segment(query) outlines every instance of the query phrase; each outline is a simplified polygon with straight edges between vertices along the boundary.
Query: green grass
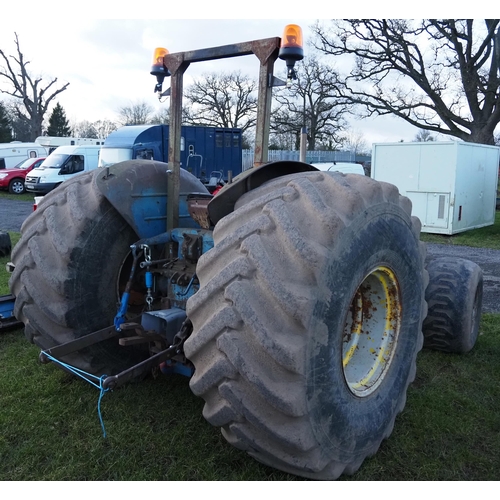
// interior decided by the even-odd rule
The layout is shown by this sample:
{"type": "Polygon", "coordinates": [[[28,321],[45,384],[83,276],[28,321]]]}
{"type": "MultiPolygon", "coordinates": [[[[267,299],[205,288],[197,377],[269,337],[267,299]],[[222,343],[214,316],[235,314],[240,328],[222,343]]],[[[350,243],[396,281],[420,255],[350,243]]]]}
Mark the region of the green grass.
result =
{"type": "Polygon", "coordinates": [[[450,245],[455,245],[485,248],[500,249],[500,211],[497,211],[495,217],[495,221],[493,225],[456,234],[451,236],[443,235],[438,235],[426,233],[421,233],[421,240],[428,243],[434,243],[450,245]]]}
{"type": "Polygon", "coordinates": [[[19,194],[10,194],[8,191],[0,190],[0,198],[5,199],[9,199],[21,201],[27,201],[34,202],[34,196],[39,196],[34,193],[30,193],[26,192],[22,194],[18,195],[19,194]]]}
{"type": "MultiPolygon", "coordinates": [[[[97,410],[99,391],[88,383],[70,376],[53,365],[41,365],[38,361],[39,349],[25,340],[22,329],[0,334],[0,481],[101,481],[114,480],[131,481],[184,480],[227,481],[293,481],[301,479],[266,467],[226,443],[219,430],[209,425],[202,416],[203,401],[192,394],[187,379],[181,376],[150,378],[104,395],[101,406],[107,437],[103,437],[97,410]]],[[[498,366],[500,355],[500,314],[485,314],[481,321],[481,333],[474,351],[464,355],[451,355],[425,350],[418,355],[416,380],[409,388],[406,408],[397,418],[394,431],[375,456],[367,459],[355,476],[342,476],[340,481],[416,480],[421,481],[497,481],[500,477],[500,376],[498,366]]],[[[3,270],[8,258],[0,258],[0,294],[8,294],[7,273],[3,270]]],[[[478,230],[479,238],[487,239],[488,227],[478,230]]],[[[14,244],[19,237],[19,233],[10,233],[14,244]]]]}
{"type": "MultiPolygon", "coordinates": [[[[38,349],[24,339],[22,330],[0,335],[0,387],[0,480],[76,480],[80,481],[129,480],[228,480],[296,480],[300,479],[263,466],[225,442],[218,430],[210,426],[202,417],[203,402],[192,394],[184,377],[176,376],[148,379],[104,395],[101,406],[107,437],[103,436],[97,413],[98,389],[52,366],[37,363],[38,349]]],[[[474,350],[466,355],[449,355],[424,350],[418,357],[418,375],[408,394],[407,407],[397,419],[394,432],[375,456],[367,460],[353,477],[345,476],[341,480],[372,481],[376,480],[463,481],[498,480],[500,465],[500,379],[498,372],[500,353],[500,315],[485,315],[482,320],[481,335],[474,350]]]]}

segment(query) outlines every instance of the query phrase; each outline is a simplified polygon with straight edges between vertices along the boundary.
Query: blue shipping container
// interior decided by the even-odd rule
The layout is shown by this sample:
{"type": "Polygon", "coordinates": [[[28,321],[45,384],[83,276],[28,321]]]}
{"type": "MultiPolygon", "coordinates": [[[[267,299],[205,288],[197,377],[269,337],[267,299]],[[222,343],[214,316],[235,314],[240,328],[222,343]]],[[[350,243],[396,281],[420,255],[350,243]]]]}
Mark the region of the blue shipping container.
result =
{"type": "MultiPolygon", "coordinates": [[[[233,177],[242,172],[242,145],[241,130],[237,129],[191,126],[182,126],[181,131],[181,166],[206,183],[213,172],[221,172],[225,182],[228,178],[228,172],[231,171],[233,177]]],[[[137,125],[123,127],[111,133],[106,139],[100,153],[100,167],[106,167],[122,161],[133,159],[147,159],[168,162],[169,125],[137,125]]]]}

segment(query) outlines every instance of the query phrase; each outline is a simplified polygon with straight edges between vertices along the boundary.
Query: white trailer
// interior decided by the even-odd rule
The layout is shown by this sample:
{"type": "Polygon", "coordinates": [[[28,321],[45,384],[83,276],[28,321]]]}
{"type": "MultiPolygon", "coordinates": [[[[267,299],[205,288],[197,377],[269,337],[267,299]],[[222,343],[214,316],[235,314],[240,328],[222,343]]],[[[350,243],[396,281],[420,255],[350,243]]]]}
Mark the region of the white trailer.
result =
{"type": "Polygon", "coordinates": [[[40,136],[39,136],[35,140],[36,143],[46,148],[49,153],[52,153],[57,147],[62,146],[73,146],[75,145],[86,146],[103,145],[105,141],[104,139],[87,138],[69,137],[40,136]]]}
{"type": "Polygon", "coordinates": [[[373,145],[371,177],[376,180],[388,182],[397,186],[400,192],[412,200],[414,214],[421,220],[423,232],[449,235],[493,224],[495,220],[496,200],[500,154],[500,147],[454,141],[442,142],[396,143],[378,143],[373,145]]]}
{"type": "Polygon", "coordinates": [[[13,168],[20,163],[29,158],[47,157],[47,150],[38,143],[31,143],[27,142],[25,143],[18,141],[12,141],[14,142],[0,144],[0,169],[9,169],[13,168]]]}

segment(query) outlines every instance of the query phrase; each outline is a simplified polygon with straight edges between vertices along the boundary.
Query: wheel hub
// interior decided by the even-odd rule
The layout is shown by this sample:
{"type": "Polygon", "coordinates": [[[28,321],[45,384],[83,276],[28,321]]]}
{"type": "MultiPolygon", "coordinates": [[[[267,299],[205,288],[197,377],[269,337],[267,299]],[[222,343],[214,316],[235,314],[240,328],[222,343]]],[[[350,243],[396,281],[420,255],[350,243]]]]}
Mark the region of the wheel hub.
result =
{"type": "Polygon", "coordinates": [[[22,194],[22,193],[24,190],[24,186],[22,182],[18,181],[17,181],[12,184],[12,191],[16,194],[22,194]]]}
{"type": "Polygon", "coordinates": [[[372,270],[364,279],[356,291],[351,302],[344,329],[343,339],[342,360],[345,379],[350,391],[358,397],[365,397],[371,394],[380,386],[386,375],[396,350],[401,321],[401,304],[399,286],[394,272],[387,267],[379,266],[372,270]]]}

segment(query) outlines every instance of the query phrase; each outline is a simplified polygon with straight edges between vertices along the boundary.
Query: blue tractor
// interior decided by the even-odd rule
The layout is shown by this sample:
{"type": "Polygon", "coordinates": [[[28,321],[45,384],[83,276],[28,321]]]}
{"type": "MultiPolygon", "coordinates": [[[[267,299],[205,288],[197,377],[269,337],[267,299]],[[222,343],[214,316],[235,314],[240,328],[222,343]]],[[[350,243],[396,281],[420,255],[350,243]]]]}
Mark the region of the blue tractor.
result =
{"type": "MultiPolygon", "coordinates": [[[[27,338],[42,348],[41,361],[56,360],[103,378],[104,388],[116,388],[154,368],[189,375],[191,391],[205,400],[204,416],[229,442],[265,464],[309,479],[332,479],[355,472],[391,432],[397,415],[404,408],[407,388],[415,376],[417,354],[423,345],[422,323],[429,320],[428,338],[446,340],[439,311],[429,318],[425,293],[430,276],[425,267],[425,246],[419,241],[420,223],[411,213],[411,202],[393,186],[362,175],[320,171],[303,162],[266,163],[274,60],[284,58],[291,79],[295,62],[302,58],[302,33],[297,25],[288,25],[283,36],[210,49],[172,54],[163,49],[156,55],[153,70],[158,82],[155,89],[161,96],[163,79],[171,75],[170,161],[130,160],[75,177],[47,195],[23,225],[21,238],[12,253],[11,293],[15,296],[15,316],[24,323],[27,338]],[[194,175],[180,168],[180,148],[182,75],[192,61],[256,54],[261,64],[255,167],[234,178],[214,197],[194,175]]],[[[460,271],[472,293],[456,304],[467,331],[454,350],[469,350],[475,342],[481,305],[481,275],[473,266],[460,271]]],[[[436,269],[436,283],[446,270],[436,269]]]]}

